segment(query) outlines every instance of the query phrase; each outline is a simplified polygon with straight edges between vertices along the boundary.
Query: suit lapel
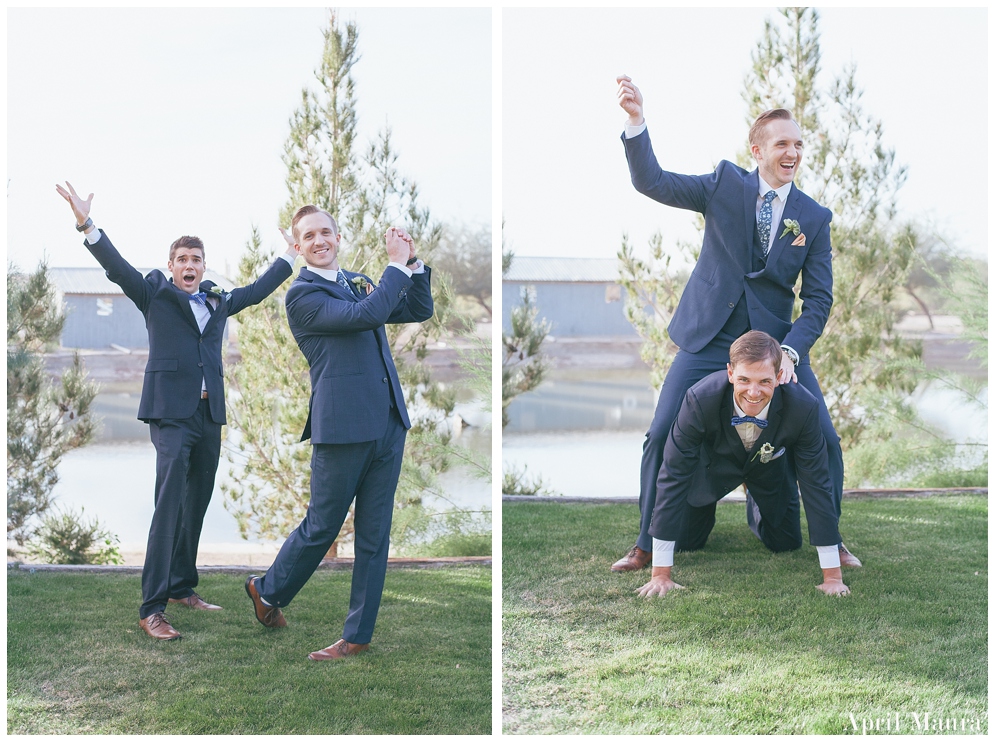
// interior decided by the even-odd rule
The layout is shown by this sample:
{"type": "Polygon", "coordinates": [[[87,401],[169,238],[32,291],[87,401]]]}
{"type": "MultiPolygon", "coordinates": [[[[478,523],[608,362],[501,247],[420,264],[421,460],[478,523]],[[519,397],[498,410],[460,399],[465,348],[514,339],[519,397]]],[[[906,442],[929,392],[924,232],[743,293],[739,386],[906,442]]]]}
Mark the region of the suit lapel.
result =
{"type": "Polygon", "coordinates": [[[347,271],[345,269],[341,269],[344,276],[349,284],[351,292],[354,298],[358,300],[360,298],[358,286],[354,283],[352,279],[360,274],[358,274],[347,271]]]}
{"type": "Polygon", "coordinates": [[[790,219],[797,220],[800,212],[801,200],[798,187],[793,184],[783,211],[780,224],[772,224],[772,231],[774,235],[774,239],[767,261],[768,268],[774,265],[781,254],[797,237],[791,232],[781,237],[784,230],[784,220],[790,219]]]}
{"type": "MultiPolygon", "coordinates": [[[[336,280],[329,280],[311,271],[307,267],[303,267],[299,273],[299,277],[326,288],[337,298],[349,298],[354,301],[356,300],[355,294],[351,291],[342,287],[336,280]]],[[[348,273],[343,270],[343,274],[349,279],[348,273]]]]}
{"type": "Polygon", "coordinates": [[[757,221],[756,211],[759,188],[759,171],[755,169],[746,176],[744,183],[744,227],[743,232],[745,236],[740,254],[740,262],[745,273],[752,273],[752,260],[754,237],[757,221]]]}
{"type": "Polygon", "coordinates": [[[757,465],[761,465],[759,454],[760,449],[764,444],[772,441],[776,435],[780,422],[782,402],[782,396],[778,385],[774,390],[768,411],[767,421],[768,425],[762,429],[750,452],[750,458],[745,468],[749,469],[757,465]]]}
{"type": "Polygon", "coordinates": [[[226,301],[224,295],[215,293],[211,289],[216,285],[212,282],[208,281],[202,283],[199,290],[208,294],[206,301],[210,307],[211,313],[203,333],[206,335],[209,329],[216,323],[222,321],[222,316],[226,317],[227,313],[222,311],[222,306],[226,301]],[[216,307],[212,303],[212,299],[218,302],[216,307]]]}
{"type": "MultiPolygon", "coordinates": [[[[733,388],[732,384],[727,383],[720,409],[720,437],[729,450],[733,451],[736,458],[741,464],[745,462],[745,457],[747,453],[742,440],[737,432],[735,427],[730,424],[734,414],[733,401],[733,388]]],[[[722,447],[717,445],[716,449],[721,451],[722,447]]]]}
{"type": "Polygon", "coordinates": [[[173,290],[172,294],[178,304],[181,313],[198,333],[201,334],[201,331],[190,305],[190,295],[176,287],[170,278],[169,284],[173,290]]]}

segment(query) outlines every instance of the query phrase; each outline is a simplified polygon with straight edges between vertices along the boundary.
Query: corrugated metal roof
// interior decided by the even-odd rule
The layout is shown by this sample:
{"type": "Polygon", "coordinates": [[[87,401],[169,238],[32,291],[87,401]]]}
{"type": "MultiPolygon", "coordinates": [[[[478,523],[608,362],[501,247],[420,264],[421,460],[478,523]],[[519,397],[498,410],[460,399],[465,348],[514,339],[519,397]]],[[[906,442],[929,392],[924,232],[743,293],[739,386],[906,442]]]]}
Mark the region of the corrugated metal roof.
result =
{"type": "MultiPolygon", "coordinates": [[[[107,279],[104,269],[99,267],[71,268],[54,268],[49,268],[50,277],[60,293],[64,295],[124,295],[119,286],[107,279]]],[[[234,288],[234,284],[224,276],[209,269],[204,274],[204,280],[210,280],[228,291],[234,288]]],[[[143,275],[147,275],[154,268],[137,268],[143,275]]]]}
{"type": "Polygon", "coordinates": [[[573,282],[618,283],[618,261],[614,258],[572,258],[516,256],[502,279],[507,282],[573,282]]]}

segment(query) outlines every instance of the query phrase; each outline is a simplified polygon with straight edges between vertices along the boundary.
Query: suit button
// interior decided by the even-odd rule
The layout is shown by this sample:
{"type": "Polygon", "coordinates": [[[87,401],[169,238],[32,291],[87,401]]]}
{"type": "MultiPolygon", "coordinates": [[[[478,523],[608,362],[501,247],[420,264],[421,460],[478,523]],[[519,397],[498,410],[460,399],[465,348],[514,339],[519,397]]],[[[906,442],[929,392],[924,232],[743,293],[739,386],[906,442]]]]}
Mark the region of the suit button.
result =
{"type": "Polygon", "coordinates": [[[734,303],[730,303],[727,305],[731,308],[734,308],[734,303]]]}
{"type": "Polygon", "coordinates": [[[198,367],[203,367],[203,363],[198,363],[198,367]]]}
{"type": "Polygon", "coordinates": [[[388,378],[386,377],[385,376],[382,380],[383,383],[387,383],[388,382],[388,378]]]}

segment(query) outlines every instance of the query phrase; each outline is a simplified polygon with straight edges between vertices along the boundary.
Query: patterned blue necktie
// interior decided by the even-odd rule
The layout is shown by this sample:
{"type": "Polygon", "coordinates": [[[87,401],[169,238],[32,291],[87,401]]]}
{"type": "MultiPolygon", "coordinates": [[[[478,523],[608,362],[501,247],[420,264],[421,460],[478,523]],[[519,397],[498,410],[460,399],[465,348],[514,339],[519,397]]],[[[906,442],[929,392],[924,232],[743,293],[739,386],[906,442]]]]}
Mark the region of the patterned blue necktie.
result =
{"type": "Polygon", "coordinates": [[[777,195],[776,191],[772,190],[766,193],[758,217],[758,230],[764,255],[768,255],[772,222],[772,201],[777,195]]]}
{"type": "Polygon", "coordinates": [[[751,423],[756,425],[760,428],[766,428],[769,421],[750,416],[745,416],[741,417],[737,416],[733,416],[731,420],[731,425],[735,426],[746,423],[751,423]]]}
{"type": "Polygon", "coordinates": [[[337,277],[336,279],[338,284],[351,293],[351,290],[348,282],[341,270],[337,272],[337,277]]]}

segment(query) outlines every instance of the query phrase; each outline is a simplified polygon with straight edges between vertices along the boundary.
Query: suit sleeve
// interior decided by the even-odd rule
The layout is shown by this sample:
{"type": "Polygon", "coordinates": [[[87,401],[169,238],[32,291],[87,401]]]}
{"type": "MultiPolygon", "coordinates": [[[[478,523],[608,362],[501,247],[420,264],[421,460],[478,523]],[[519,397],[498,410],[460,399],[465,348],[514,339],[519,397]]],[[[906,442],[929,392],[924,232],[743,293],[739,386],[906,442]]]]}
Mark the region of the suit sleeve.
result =
{"type": "Polygon", "coordinates": [[[148,309],[154,290],[146,278],[123,258],[111,242],[106,233],[101,230],[101,236],[98,242],[91,244],[84,240],[84,244],[105,270],[108,279],[120,286],[126,296],[133,301],[140,311],[145,314],[148,309]]]}
{"type": "Polygon", "coordinates": [[[414,281],[398,269],[387,269],[384,274],[379,287],[361,301],[349,301],[337,298],[320,287],[309,286],[305,283],[296,282],[287,293],[286,302],[287,313],[292,327],[296,326],[311,334],[339,334],[372,330],[386,324],[414,281]]]}
{"type": "Polygon", "coordinates": [[[802,359],[810,352],[811,348],[822,334],[829,317],[833,301],[833,286],[832,253],[830,234],[832,214],[829,210],[823,210],[828,216],[817,232],[802,268],[802,281],[799,296],[802,301],[802,311],[781,343],[792,347],[802,359]]]}
{"type": "Polygon", "coordinates": [[[422,322],[431,318],[434,313],[434,304],[431,292],[430,281],[431,269],[426,265],[423,273],[411,275],[412,286],[394,309],[387,321],[389,323],[399,323],[422,322]]]}
{"type": "Polygon", "coordinates": [[[813,405],[809,411],[793,449],[796,474],[809,528],[809,541],[814,546],[826,546],[838,544],[841,540],[838,530],[838,520],[831,492],[832,488],[829,473],[827,447],[820,425],[817,406],[813,405]]]}
{"type": "Polygon", "coordinates": [[[716,187],[717,181],[717,173],[701,176],[676,174],[663,170],[659,165],[650,141],[648,129],[637,136],[626,140],[623,134],[623,141],[632,184],[638,192],[666,205],[698,212],[704,214],[708,203],[716,187]]]}
{"type": "Polygon", "coordinates": [[[649,531],[652,536],[662,540],[677,541],[684,529],[684,520],[687,516],[686,502],[694,475],[699,463],[701,445],[705,436],[704,414],[693,391],[689,389],[665,444],[663,462],[657,484],[657,499],[649,531]]]}
{"type": "Polygon", "coordinates": [[[281,257],[277,257],[268,269],[254,282],[246,286],[233,289],[226,297],[229,303],[228,316],[236,314],[249,306],[258,304],[277,289],[293,273],[293,267],[281,257]]]}

